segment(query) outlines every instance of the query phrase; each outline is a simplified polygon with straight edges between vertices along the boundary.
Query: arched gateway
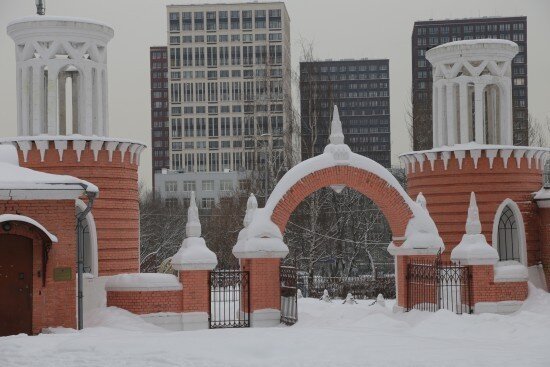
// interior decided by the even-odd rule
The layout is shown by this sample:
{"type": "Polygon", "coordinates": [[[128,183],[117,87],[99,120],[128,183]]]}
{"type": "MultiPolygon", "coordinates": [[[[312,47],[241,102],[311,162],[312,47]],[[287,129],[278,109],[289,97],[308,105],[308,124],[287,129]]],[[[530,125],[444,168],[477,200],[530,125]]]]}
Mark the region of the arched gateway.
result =
{"type": "MultiPolygon", "coordinates": [[[[250,223],[241,231],[237,244],[233,247],[233,252],[241,261],[243,268],[254,270],[261,258],[264,262],[261,267],[264,272],[268,268],[267,259],[271,260],[271,271],[276,272],[273,265],[288,254],[288,248],[283,241],[283,234],[288,220],[292,212],[307,196],[324,187],[333,187],[336,191],[345,186],[355,189],[374,201],[379,207],[387,219],[392,231],[392,241],[388,247],[390,253],[397,256],[410,255],[434,255],[445,248],[436,227],[427,210],[410,198],[392,174],[378,163],[366,157],[353,153],[345,143],[337,107],[335,106],[331,129],[330,142],[326,147],[323,154],[304,161],[295,166],[285,174],[275,187],[264,208],[254,209],[250,223]]],[[[405,273],[397,270],[398,304],[405,305],[404,295],[405,273]]]]}

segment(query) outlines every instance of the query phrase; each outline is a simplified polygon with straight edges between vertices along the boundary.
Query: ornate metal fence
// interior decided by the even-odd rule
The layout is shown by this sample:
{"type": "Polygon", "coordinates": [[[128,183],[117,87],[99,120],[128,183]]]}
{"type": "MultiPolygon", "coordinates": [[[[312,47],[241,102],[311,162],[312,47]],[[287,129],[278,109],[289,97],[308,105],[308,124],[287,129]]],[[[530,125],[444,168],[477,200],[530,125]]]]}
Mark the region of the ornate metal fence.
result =
{"type": "Polygon", "coordinates": [[[296,323],[298,319],[297,290],[297,268],[290,266],[281,266],[280,269],[281,301],[281,322],[287,325],[292,325],[296,323]]]}
{"type": "Polygon", "coordinates": [[[435,260],[427,260],[413,259],[407,265],[407,281],[408,285],[407,302],[407,310],[415,309],[434,312],[440,309],[446,309],[459,314],[472,312],[470,305],[470,274],[469,267],[449,262],[443,262],[439,253],[435,260]]]}
{"type": "Polygon", "coordinates": [[[249,316],[250,305],[249,272],[238,270],[211,270],[209,283],[210,287],[210,305],[209,328],[237,328],[250,327],[250,314],[249,316]]]}

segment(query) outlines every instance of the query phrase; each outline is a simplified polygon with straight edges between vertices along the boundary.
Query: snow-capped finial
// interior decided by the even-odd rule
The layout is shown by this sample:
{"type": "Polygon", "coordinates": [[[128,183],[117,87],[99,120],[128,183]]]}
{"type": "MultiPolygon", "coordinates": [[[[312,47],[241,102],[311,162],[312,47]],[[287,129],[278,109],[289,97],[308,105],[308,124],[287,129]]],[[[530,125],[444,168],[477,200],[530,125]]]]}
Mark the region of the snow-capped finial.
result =
{"type": "Polygon", "coordinates": [[[257,199],[256,198],[253,193],[251,193],[247,201],[247,207],[245,216],[243,222],[244,227],[246,228],[251,223],[254,212],[258,207],[257,199]]]}
{"type": "Polygon", "coordinates": [[[427,203],[426,198],[423,196],[422,192],[419,192],[418,196],[417,194],[416,203],[418,203],[423,209],[427,210],[427,203]]]}
{"type": "Polygon", "coordinates": [[[344,137],[342,129],[342,125],[340,120],[339,113],[337,105],[334,105],[333,116],[331,124],[331,131],[329,139],[331,144],[344,144],[344,137]]]}
{"type": "Polygon", "coordinates": [[[195,196],[195,192],[192,190],[190,200],[190,205],[188,209],[188,215],[186,227],[186,233],[187,237],[201,237],[201,226],[198,213],[198,209],[196,203],[195,196]]]}
{"type": "Polygon", "coordinates": [[[466,233],[470,235],[479,234],[481,233],[481,225],[479,217],[479,211],[477,206],[475,193],[471,192],[469,208],[468,209],[468,215],[466,225],[466,233]]]}

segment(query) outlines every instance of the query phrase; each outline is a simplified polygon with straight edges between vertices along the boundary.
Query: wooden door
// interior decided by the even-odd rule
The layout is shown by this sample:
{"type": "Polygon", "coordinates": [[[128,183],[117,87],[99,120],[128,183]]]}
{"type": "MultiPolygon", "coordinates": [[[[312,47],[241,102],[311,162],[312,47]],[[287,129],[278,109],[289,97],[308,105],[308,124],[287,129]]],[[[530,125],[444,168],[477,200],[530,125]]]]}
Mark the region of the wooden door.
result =
{"type": "Polygon", "coordinates": [[[32,334],[32,284],[33,272],[32,268],[33,252],[33,239],[22,236],[7,234],[0,234],[0,336],[12,335],[22,333],[32,334]]]}

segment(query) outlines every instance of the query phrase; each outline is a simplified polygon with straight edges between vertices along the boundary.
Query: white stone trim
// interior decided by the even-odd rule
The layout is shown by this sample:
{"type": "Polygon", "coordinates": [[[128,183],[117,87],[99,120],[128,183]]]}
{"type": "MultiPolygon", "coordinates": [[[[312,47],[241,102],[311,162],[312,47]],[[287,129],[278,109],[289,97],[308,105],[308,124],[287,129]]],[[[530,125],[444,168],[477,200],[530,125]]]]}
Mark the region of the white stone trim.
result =
{"type": "Polygon", "coordinates": [[[459,169],[462,169],[463,159],[465,158],[466,152],[462,150],[456,150],[458,151],[454,151],[455,158],[458,160],[459,169]]]}
{"type": "Polygon", "coordinates": [[[42,162],[44,162],[46,149],[47,151],[49,147],[49,141],[43,141],[37,140],[39,141],[35,141],[35,144],[40,153],[41,161],[42,162]]]}
{"type": "MultiPolygon", "coordinates": [[[[477,169],[478,161],[481,156],[481,150],[479,149],[474,149],[470,151],[470,155],[474,162],[474,168],[477,169]]],[[[491,164],[492,166],[492,161],[491,164]]]]}
{"type": "Polygon", "coordinates": [[[501,149],[500,152],[500,156],[503,160],[504,168],[506,169],[508,165],[508,160],[510,157],[513,151],[512,149],[501,149]]]}
{"type": "Polygon", "coordinates": [[[520,210],[517,204],[511,199],[507,198],[501,203],[497,209],[493,220],[492,239],[492,246],[498,251],[498,226],[501,214],[505,207],[509,206],[513,213],[515,217],[517,223],[518,229],[518,235],[520,250],[520,262],[525,266],[527,266],[527,256],[526,241],[525,228],[523,218],[520,210]]]}
{"type": "Polygon", "coordinates": [[[513,151],[514,158],[516,159],[517,167],[520,168],[521,164],[521,159],[525,154],[527,150],[525,149],[517,149],[513,151]]]}
{"type": "Polygon", "coordinates": [[[125,153],[130,145],[132,144],[128,142],[123,142],[119,144],[117,148],[121,153],[121,162],[124,162],[125,154],[125,153]]]}
{"type": "Polygon", "coordinates": [[[434,169],[435,161],[437,158],[437,153],[429,152],[425,153],[425,154],[430,163],[431,169],[432,172],[434,169]]]}
{"type": "MultiPolygon", "coordinates": [[[[88,225],[90,239],[91,253],[91,262],[92,266],[91,273],[93,276],[98,277],[98,253],[97,232],[95,220],[91,211],[86,215],[86,221],[88,225]]],[[[87,205],[80,199],[75,199],[75,206],[82,211],[86,210],[87,205]]]]}
{"type": "Polygon", "coordinates": [[[84,140],[74,140],[73,143],[73,150],[77,151],[76,152],[77,157],[77,161],[80,162],[81,156],[82,151],[85,150],[86,145],[86,141],[84,140]]]}
{"type": "Polygon", "coordinates": [[[0,214],[0,223],[15,221],[16,222],[24,222],[29,224],[41,230],[53,243],[57,243],[58,241],[57,237],[50,232],[41,224],[37,221],[27,216],[12,214],[0,214]]]}
{"type": "Polygon", "coordinates": [[[104,140],[92,140],[90,143],[90,148],[92,149],[94,157],[94,161],[97,161],[98,159],[99,152],[102,148],[104,142],[102,141],[104,140]]]}
{"type": "Polygon", "coordinates": [[[489,160],[489,165],[491,170],[493,168],[494,158],[496,158],[498,151],[497,149],[490,149],[486,150],[486,155],[489,160]]]}
{"type": "Polygon", "coordinates": [[[474,313],[477,314],[487,313],[504,314],[502,315],[510,314],[519,310],[523,303],[523,301],[502,301],[498,302],[479,302],[474,305],[474,313]]]}
{"type": "Polygon", "coordinates": [[[28,153],[32,148],[32,141],[17,141],[17,143],[20,149],[23,153],[24,162],[27,162],[28,158],[28,153]]]}
{"type": "Polygon", "coordinates": [[[65,141],[59,140],[55,140],[54,142],[54,146],[57,151],[58,151],[59,155],[59,160],[62,161],[64,151],[68,149],[67,148],[68,144],[66,140],[65,141]]]}
{"type": "Polygon", "coordinates": [[[420,154],[414,154],[415,161],[416,160],[419,164],[420,173],[421,172],[423,172],[423,164],[425,160],[425,155],[422,153],[418,153],[420,154]]]}

